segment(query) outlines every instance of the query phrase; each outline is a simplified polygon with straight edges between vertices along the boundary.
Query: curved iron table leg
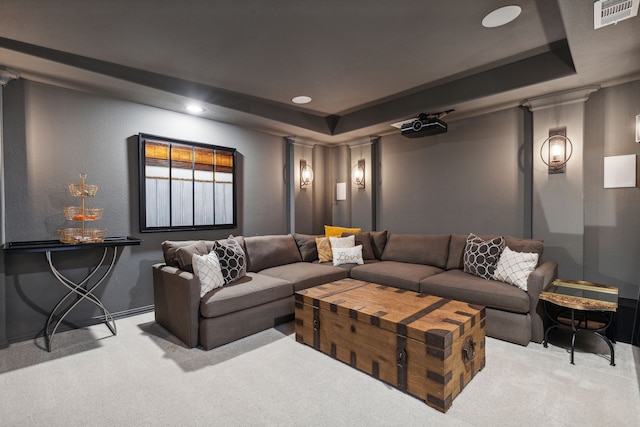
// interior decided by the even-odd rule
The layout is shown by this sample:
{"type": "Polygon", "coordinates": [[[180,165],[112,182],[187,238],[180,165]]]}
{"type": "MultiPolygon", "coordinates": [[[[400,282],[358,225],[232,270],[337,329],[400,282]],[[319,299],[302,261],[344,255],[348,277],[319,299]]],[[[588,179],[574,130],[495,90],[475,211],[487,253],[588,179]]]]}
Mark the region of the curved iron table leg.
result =
{"type": "Polygon", "coordinates": [[[54,266],[51,255],[51,251],[46,251],[46,257],[52,272],[56,279],[70,290],[56,305],[49,315],[45,328],[45,335],[47,350],[51,352],[53,338],[59,326],[68,314],[82,301],[86,299],[94,304],[103,311],[105,318],[105,323],[113,334],[117,335],[116,325],[112,315],[93,292],[105,279],[113,269],[117,256],[117,247],[113,247],[113,254],[106,270],[90,288],[84,288],[84,286],[98,271],[103,264],[107,256],[109,247],[105,247],[102,257],[98,263],[93,269],[82,281],[75,283],[60,273],[58,269],[54,266]],[[74,295],[78,297],[76,301],[62,312],[59,315],[50,333],[51,323],[56,316],[57,312],[65,301],[70,297],[74,295]]]}
{"type": "Polygon", "coordinates": [[[546,329],[544,335],[543,345],[546,349],[548,346],[548,335],[551,330],[559,328],[561,326],[570,327],[572,331],[570,354],[570,363],[574,365],[574,358],[576,337],[578,332],[582,330],[592,332],[603,340],[609,347],[611,358],[610,366],[615,366],[615,350],[609,338],[602,334],[613,324],[613,315],[602,312],[603,316],[607,317],[607,323],[603,326],[599,328],[588,328],[588,314],[578,309],[582,314],[581,318],[576,321],[576,309],[570,309],[571,313],[571,323],[560,322],[556,317],[550,313],[548,306],[548,302],[544,301],[543,305],[547,318],[554,323],[546,329]],[[580,327],[580,322],[584,322],[585,327],[580,327]]]}
{"type": "Polygon", "coordinates": [[[571,348],[570,364],[574,365],[574,357],[575,343],[576,335],[578,330],[575,325],[575,310],[571,308],[571,325],[572,331],[571,348]]]}
{"type": "Polygon", "coordinates": [[[555,323],[547,328],[546,329],[544,335],[543,345],[546,349],[548,346],[548,335],[551,330],[556,329],[560,326],[562,325],[555,317],[550,314],[548,307],[548,302],[544,300],[543,304],[544,310],[548,319],[555,323]]]}

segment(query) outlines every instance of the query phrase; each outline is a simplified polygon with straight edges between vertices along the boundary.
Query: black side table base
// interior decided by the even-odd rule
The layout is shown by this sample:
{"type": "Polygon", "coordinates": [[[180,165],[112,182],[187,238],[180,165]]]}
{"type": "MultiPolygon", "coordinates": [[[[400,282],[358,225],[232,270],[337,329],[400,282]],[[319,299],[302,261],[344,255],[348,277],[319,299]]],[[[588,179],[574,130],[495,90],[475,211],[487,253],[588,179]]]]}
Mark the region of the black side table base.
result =
{"type": "Polygon", "coordinates": [[[105,317],[105,323],[111,331],[113,335],[117,335],[116,325],[112,315],[93,292],[104,280],[108,276],[115,264],[117,258],[118,246],[104,247],[103,254],[99,262],[83,280],[77,283],[72,281],[60,273],[54,265],[52,260],[51,251],[46,251],[46,257],[53,274],[59,282],[70,290],[56,305],[51,312],[46,323],[45,330],[45,338],[47,351],[51,352],[53,339],[58,328],[67,315],[83,300],[89,301],[101,309],[105,317]],[[112,256],[106,270],[91,287],[85,289],[85,286],[92,277],[94,277],[106,260],[110,247],[112,250],[112,256]],[[73,296],[77,296],[76,301],[64,310],[59,311],[64,302],[73,296]]]}
{"type": "Polygon", "coordinates": [[[545,330],[543,344],[546,349],[548,346],[548,335],[551,330],[561,327],[566,327],[571,328],[572,334],[570,356],[570,363],[575,366],[574,355],[576,336],[578,332],[583,331],[591,332],[599,337],[608,345],[610,352],[611,366],[615,366],[615,351],[610,339],[603,334],[612,324],[614,316],[605,312],[601,312],[608,322],[603,326],[598,328],[589,328],[588,323],[587,312],[582,310],[577,310],[572,308],[568,308],[571,312],[571,324],[559,321],[557,315],[553,315],[549,312],[547,300],[543,305],[547,316],[554,324],[550,326],[545,330]],[[576,310],[583,316],[576,322],[576,310]],[[584,321],[584,327],[578,326],[584,321]]]}

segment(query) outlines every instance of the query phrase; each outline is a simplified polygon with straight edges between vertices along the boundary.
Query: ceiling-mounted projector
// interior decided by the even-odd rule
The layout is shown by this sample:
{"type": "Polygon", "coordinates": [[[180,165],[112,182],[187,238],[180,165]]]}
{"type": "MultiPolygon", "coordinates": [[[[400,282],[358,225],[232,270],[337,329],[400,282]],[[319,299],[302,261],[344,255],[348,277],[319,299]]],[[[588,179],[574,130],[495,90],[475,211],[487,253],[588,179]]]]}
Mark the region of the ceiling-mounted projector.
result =
{"type": "Polygon", "coordinates": [[[447,124],[440,119],[455,110],[446,110],[448,111],[430,114],[431,113],[421,113],[415,120],[404,123],[401,127],[401,134],[406,137],[411,138],[416,138],[429,136],[447,132],[447,124]]]}

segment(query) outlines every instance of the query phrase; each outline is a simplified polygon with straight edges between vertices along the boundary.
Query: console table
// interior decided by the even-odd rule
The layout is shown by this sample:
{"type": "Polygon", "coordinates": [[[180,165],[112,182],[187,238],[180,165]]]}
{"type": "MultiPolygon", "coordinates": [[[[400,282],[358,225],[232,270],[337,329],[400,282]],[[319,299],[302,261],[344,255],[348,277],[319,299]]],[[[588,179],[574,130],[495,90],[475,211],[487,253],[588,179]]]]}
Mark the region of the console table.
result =
{"type": "Polygon", "coordinates": [[[613,321],[613,314],[618,308],[618,288],[579,280],[555,280],[548,289],[540,294],[540,300],[544,301],[544,308],[548,318],[554,323],[545,330],[543,345],[546,349],[548,342],[548,334],[550,330],[563,326],[571,327],[572,331],[570,364],[574,364],[574,353],[576,334],[580,331],[589,331],[600,337],[609,347],[611,358],[610,365],[615,366],[615,355],[613,345],[604,333],[611,325],[613,321]],[[594,312],[601,313],[603,317],[604,323],[593,322],[589,327],[589,314],[594,312]],[[554,314],[549,311],[548,303],[560,307],[561,311],[554,314]],[[562,309],[570,311],[570,319],[563,320],[562,309]]]}
{"type": "Polygon", "coordinates": [[[53,338],[59,326],[68,314],[83,300],[89,301],[101,309],[105,317],[105,323],[113,334],[117,333],[114,318],[97,296],[93,293],[96,289],[106,278],[112,270],[117,260],[118,249],[125,246],[140,245],[141,240],[133,237],[106,237],[102,242],[90,243],[68,244],[62,243],[58,240],[15,242],[6,243],[3,247],[5,251],[13,253],[29,253],[44,252],[50,269],[56,279],[70,291],[61,298],[49,314],[45,327],[45,337],[47,350],[51,352],[53,338]],[[77,282],[72,281],[66,277],[55,267],[52,257],[52,252],[67,251],[85,251],[87,250],[102,250],[102,256],[100,260],[90,271],[85,278],[77,282]],[[77,298],[67,307],[63,309],[63,304],[73,296],[77,298]],[[96,276],[102,265],[107,266],[102,275],[96,276]],[[92,284],[88,283],[93,279],[92,284]]]}

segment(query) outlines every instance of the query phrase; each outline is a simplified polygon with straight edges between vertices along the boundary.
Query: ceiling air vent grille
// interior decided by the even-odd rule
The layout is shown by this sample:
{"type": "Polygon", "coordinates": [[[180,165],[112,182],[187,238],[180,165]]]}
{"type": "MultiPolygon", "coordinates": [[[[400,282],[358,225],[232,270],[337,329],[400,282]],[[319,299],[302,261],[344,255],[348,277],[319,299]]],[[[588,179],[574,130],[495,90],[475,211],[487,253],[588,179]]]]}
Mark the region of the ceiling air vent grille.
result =
{"type": "Polygon", "coordinates": [[[620,21],[636,16],[638,13],[638,7],[640,0],[599,0],[594,3],[594,30],[611,24],[615,24],[620,21]]]}

